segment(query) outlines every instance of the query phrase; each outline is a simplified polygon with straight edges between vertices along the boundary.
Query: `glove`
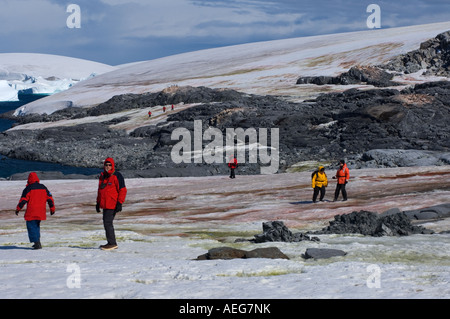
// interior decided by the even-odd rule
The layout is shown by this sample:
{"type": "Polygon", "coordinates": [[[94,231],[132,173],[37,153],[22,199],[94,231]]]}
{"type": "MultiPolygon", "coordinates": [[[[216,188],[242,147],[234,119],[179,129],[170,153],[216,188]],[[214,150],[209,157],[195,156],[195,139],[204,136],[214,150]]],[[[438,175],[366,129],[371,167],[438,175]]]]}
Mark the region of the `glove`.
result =
{"type": "Polygon", "coordinates": [[[99,203],[96,203],[96,212],[99,213],[100,213],[100,207],[99,203]]]}
{"type": "Polygon", "coordinates": [[[114,212],[116,213],[122,211],[122,204],[118,202],[117,202],[114,212]]]}
{"type": "Polygon", "coordinates": [[[17,217],[19,213],[19,210],[16,210],[15,213],[17,217]]]}
{"type": "Polygon", "coordinates": [[[51,216],[53,216],[55,214],[55,210],[51,210],[50,214],[51,212],[51,216]]]}

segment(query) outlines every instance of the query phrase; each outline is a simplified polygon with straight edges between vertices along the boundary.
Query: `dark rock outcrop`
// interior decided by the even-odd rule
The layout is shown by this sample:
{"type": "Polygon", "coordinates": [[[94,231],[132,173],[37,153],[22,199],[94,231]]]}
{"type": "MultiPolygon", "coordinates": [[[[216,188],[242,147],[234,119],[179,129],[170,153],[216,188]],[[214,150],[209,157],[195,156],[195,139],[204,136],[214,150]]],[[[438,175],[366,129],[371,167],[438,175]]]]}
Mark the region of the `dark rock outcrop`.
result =
{"type": "Polygon", "coordinates": [[[411,220],[405,213],[388,214],[380,217],[377,213],[362,210],[358,212],[355,211],[349,214],[340,215],[336,215],[333,221],[330,221],[329,226],[326,227],[319,231],[313,232],[315,234],[359,234],[378,237],[383,236],[405,236],[415,234],[429,234],[434,232],[421,226],[412,225],[411,220]]]}
{"type": "Polygon", "coordinates": [[[387,63],[383,65],[375,66],[353,66],[346,72],[334,77],[330,76],[308,76],[299,78],[296,84],[338,85],[361,84],[372,85],[376,87],[388,87],[400,85],[392,79],[396,73],[410,74],[425,69],[424,75],[433,75],[437,76],[450,77],[450,30],[438,35],[434,38],[421,43],[420,48],[404,54],[397,56],[387,63]]]}
{"type": "Polygon", "coordinates": [[[259,248],[249,251],[247,251],[229,247],[219,247],[211,249],[205,254],[198,256],[196,260],[202,260],[225,259],[236,259],[259,258],[282,259],[290,259],[276,247],[259,248]]]}
{"type": "Polygon", "coordinates": [[[392,81],[394,74],[388,72],[378,67],[370,66],[354,66],[347,71],[335,77],[327,76],[316,76],[300,77],[295,84],[306,84],[327,85],[331,84],[336,85],[340,85],[363,84],[372,85],[376,87],[387,87],[399,85],[398,83],[392,81]]]}
{"type": "Polygon", "coordinates": [[[312,241],[319,241],[318,237],[311,237],[301,232],[297,233],[293,233],[286,227],[282,221],[273,221],[269,222],[263,222],[263,233],[261,234],[254,235],[254,239],[252,241],[256,243],[271,242],[289,242],[312,241]]]}
{"type": "MultiPolygon", "coordinates": [[[[202,176],[228,174],[225,157],[222,163],[174,163],[171,158],[171,149],[180,141],[171,139],[172,132],[178,128],[188,129],[193,141],[194,133],[194,120],[201,120],[203,133],[209,128],[219,129],[223,136],[223,145],[226,145],[226,128],[233,128],[266,128],[269,133],[268,141],[270,146],[270,130],[276,127],[279,131],[279,172],[283,172],[297,162],[311,160],[335,161],[344,158],[355,167],[382,167],[409,166],[424,162],[415,156],[398,156],[394,160],[393,150],[416,150],[420,152],[433,152],[433,157],[419,157],[438,160],[428,165],[440,165],[448,163],[450,128],[447,121],[450,116],[450,81],[421,84],[401,91],[390,89],[357,90],[351,89],[341,93],[324,94],[307,103],[293,103],[277,97],[250,95],[228,90],[212,95],[214,99],[227,100],[220,102],[214,100],[181,111],[167,114],[167,122],[140,127],[131,132],[113,128],[110,124],[126,120],[120,113],[111,123],[95,123],[35,130],[11,130],[0,133],[0,153],[11,158],[56,163],[79,167],[101,167],[105,156],[113,156],[120,170],[127,171],[129,177],[202,176]],[[391,153],[386,161],[385,152],[371,152],[371,150],[387,150],[391,153]]],[[[240,163],[237,174],[259,174],[263,163],[240,163]]],[[[204,88],[182,88],[185,94],[191,93],[196,96],[203,92],[204,88]]],[[[144,95],[139,97],[141,104],[149,97],[152,101],[156,96],[144,95]]],[[[111,109],[119,110],[121,103],[112,106],[118,97],[110,102],[111,109]]],[[[212,141],[202,140],[202,149],[212,141]]],[[[195,98],[186,98],[189,102],[195,98]]],[[[101,109],[105,113],[109,108],[101,109]]]]}
{"type": "Polygon", "coordinates": [[[421,44],[419,49],[398,56],[383,66],[383,68],[394,71],[401,72],[407,74],[416,72],[426,68],[424,75],[432,75],[450,77],[450,31],[447,31],[438,35],[434,38],[428,40],[422,43],[421,44]]]}
{"type": "Polygon", "coordinates": [[[445,152],[421,150],[386,149],[374,149],[363,153],[359,160],[366,167],[382,168],[383,167],[397,167],[420,166],[450,165],[450,152],[445,152]]]}

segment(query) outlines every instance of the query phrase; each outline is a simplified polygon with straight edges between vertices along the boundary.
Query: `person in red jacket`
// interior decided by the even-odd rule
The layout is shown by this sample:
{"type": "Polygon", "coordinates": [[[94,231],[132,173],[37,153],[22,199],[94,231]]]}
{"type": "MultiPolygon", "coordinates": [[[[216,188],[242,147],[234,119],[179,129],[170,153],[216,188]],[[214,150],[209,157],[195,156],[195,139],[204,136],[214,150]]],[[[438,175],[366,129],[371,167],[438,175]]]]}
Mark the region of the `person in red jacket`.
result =
{"type": "Polygon", "coordinates": [[[106,235],[107,243],[106,245],[102,245],[99,247],[103,250],[110,250],[118,248],[113,223],[116,213],[122,211],[122,205],[125,200],[127,192],[123,176],[117,171],[115,169],[115,164],[113,158],[107,158],[104,162],[104,169],[99,178],[99,183],[97,196],[96,211],[100,213],[100,209],[103,209],[103,222],[106,235]]]}
{"type": "Polygon", "coordinates": [[[236,157],[234,156],[230,161],[228,164],[228,166],[230,169],[230,178],[234,179],[235,177],[235,170],[237,167],[238,166],[236,157]]]}
{"type": "Polygon", "coordinates": [[[22,195],[16,208],[15,214],[18,215],[20,210],[27,204],[27,208],[25,212],[24,218],[26,222],[27,229],[30,242],[34,243],[33,249],[40,249],[42,248],[40,240],[40,223],[42,220],[46,220],[46,203],[50,208],[51,215],[55,214],[55,204],[52,195],[46,187],[45,185],[41,184],[36,172],[31,172],[28,177],[27,184],[22,193],[22,195]]]}
{"type": "Polygon", "coordinates": [[[332,178],[337,178],[337,183],[334,197],[334,201],[337,201],[340,192],[342,192],[343,200],[344,201],[348,200],[347,199],[347,193],[345,187],[348,182],[350,176],[349,174],[349,170],[344,160],[341,160],[339,164],[340,165],[339,169],[338,169],[335,177],[332,178]]]}

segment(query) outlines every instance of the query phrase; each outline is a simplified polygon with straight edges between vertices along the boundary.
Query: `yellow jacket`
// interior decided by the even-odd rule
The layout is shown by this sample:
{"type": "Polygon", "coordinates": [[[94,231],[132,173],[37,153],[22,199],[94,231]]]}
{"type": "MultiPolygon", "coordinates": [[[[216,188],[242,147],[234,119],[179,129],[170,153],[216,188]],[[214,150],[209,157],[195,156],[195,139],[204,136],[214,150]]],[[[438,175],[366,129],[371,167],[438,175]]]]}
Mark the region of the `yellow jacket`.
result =
{"type": "Polygon", "coordinates": [[[327,176],[325,172],[322,173],[320,170],[325,167],[321,166],[319,167],[319,171],[313,175],[312,182],[312,188],[325,186],[326,188],[328,185],[328,181],[327,176]]]}

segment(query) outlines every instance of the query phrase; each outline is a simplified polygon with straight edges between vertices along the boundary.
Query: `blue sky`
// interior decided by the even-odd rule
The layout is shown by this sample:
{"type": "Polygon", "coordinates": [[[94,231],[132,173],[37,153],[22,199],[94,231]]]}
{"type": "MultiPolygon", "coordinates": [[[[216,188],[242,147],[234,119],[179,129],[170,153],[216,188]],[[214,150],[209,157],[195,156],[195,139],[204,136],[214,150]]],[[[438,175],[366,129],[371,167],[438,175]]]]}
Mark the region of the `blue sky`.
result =
{"type": "Polygon", "coordinates": [[[366,22],[369,15],[366,11],[368,4],[377,4],[381,10],[381,28],[387,28],[450,21],[450,0],[416,0],[400,1],[396,0],[384,1],[370,0],[366,1],[344,0],[325,1],[281,0],[122,0],[71,0],[67,1],[45,0],[0,0],[0,53],[25,52],[55,54],[85,59],[113,65],[153,59],[180,53],[216,47],[261,41],[353,31],[368,30],[366,22]],[[74,12],[67,12],[68,4],[77,4],[80,9],[80,28],[69,28],[66,21],[74,12]]]}

